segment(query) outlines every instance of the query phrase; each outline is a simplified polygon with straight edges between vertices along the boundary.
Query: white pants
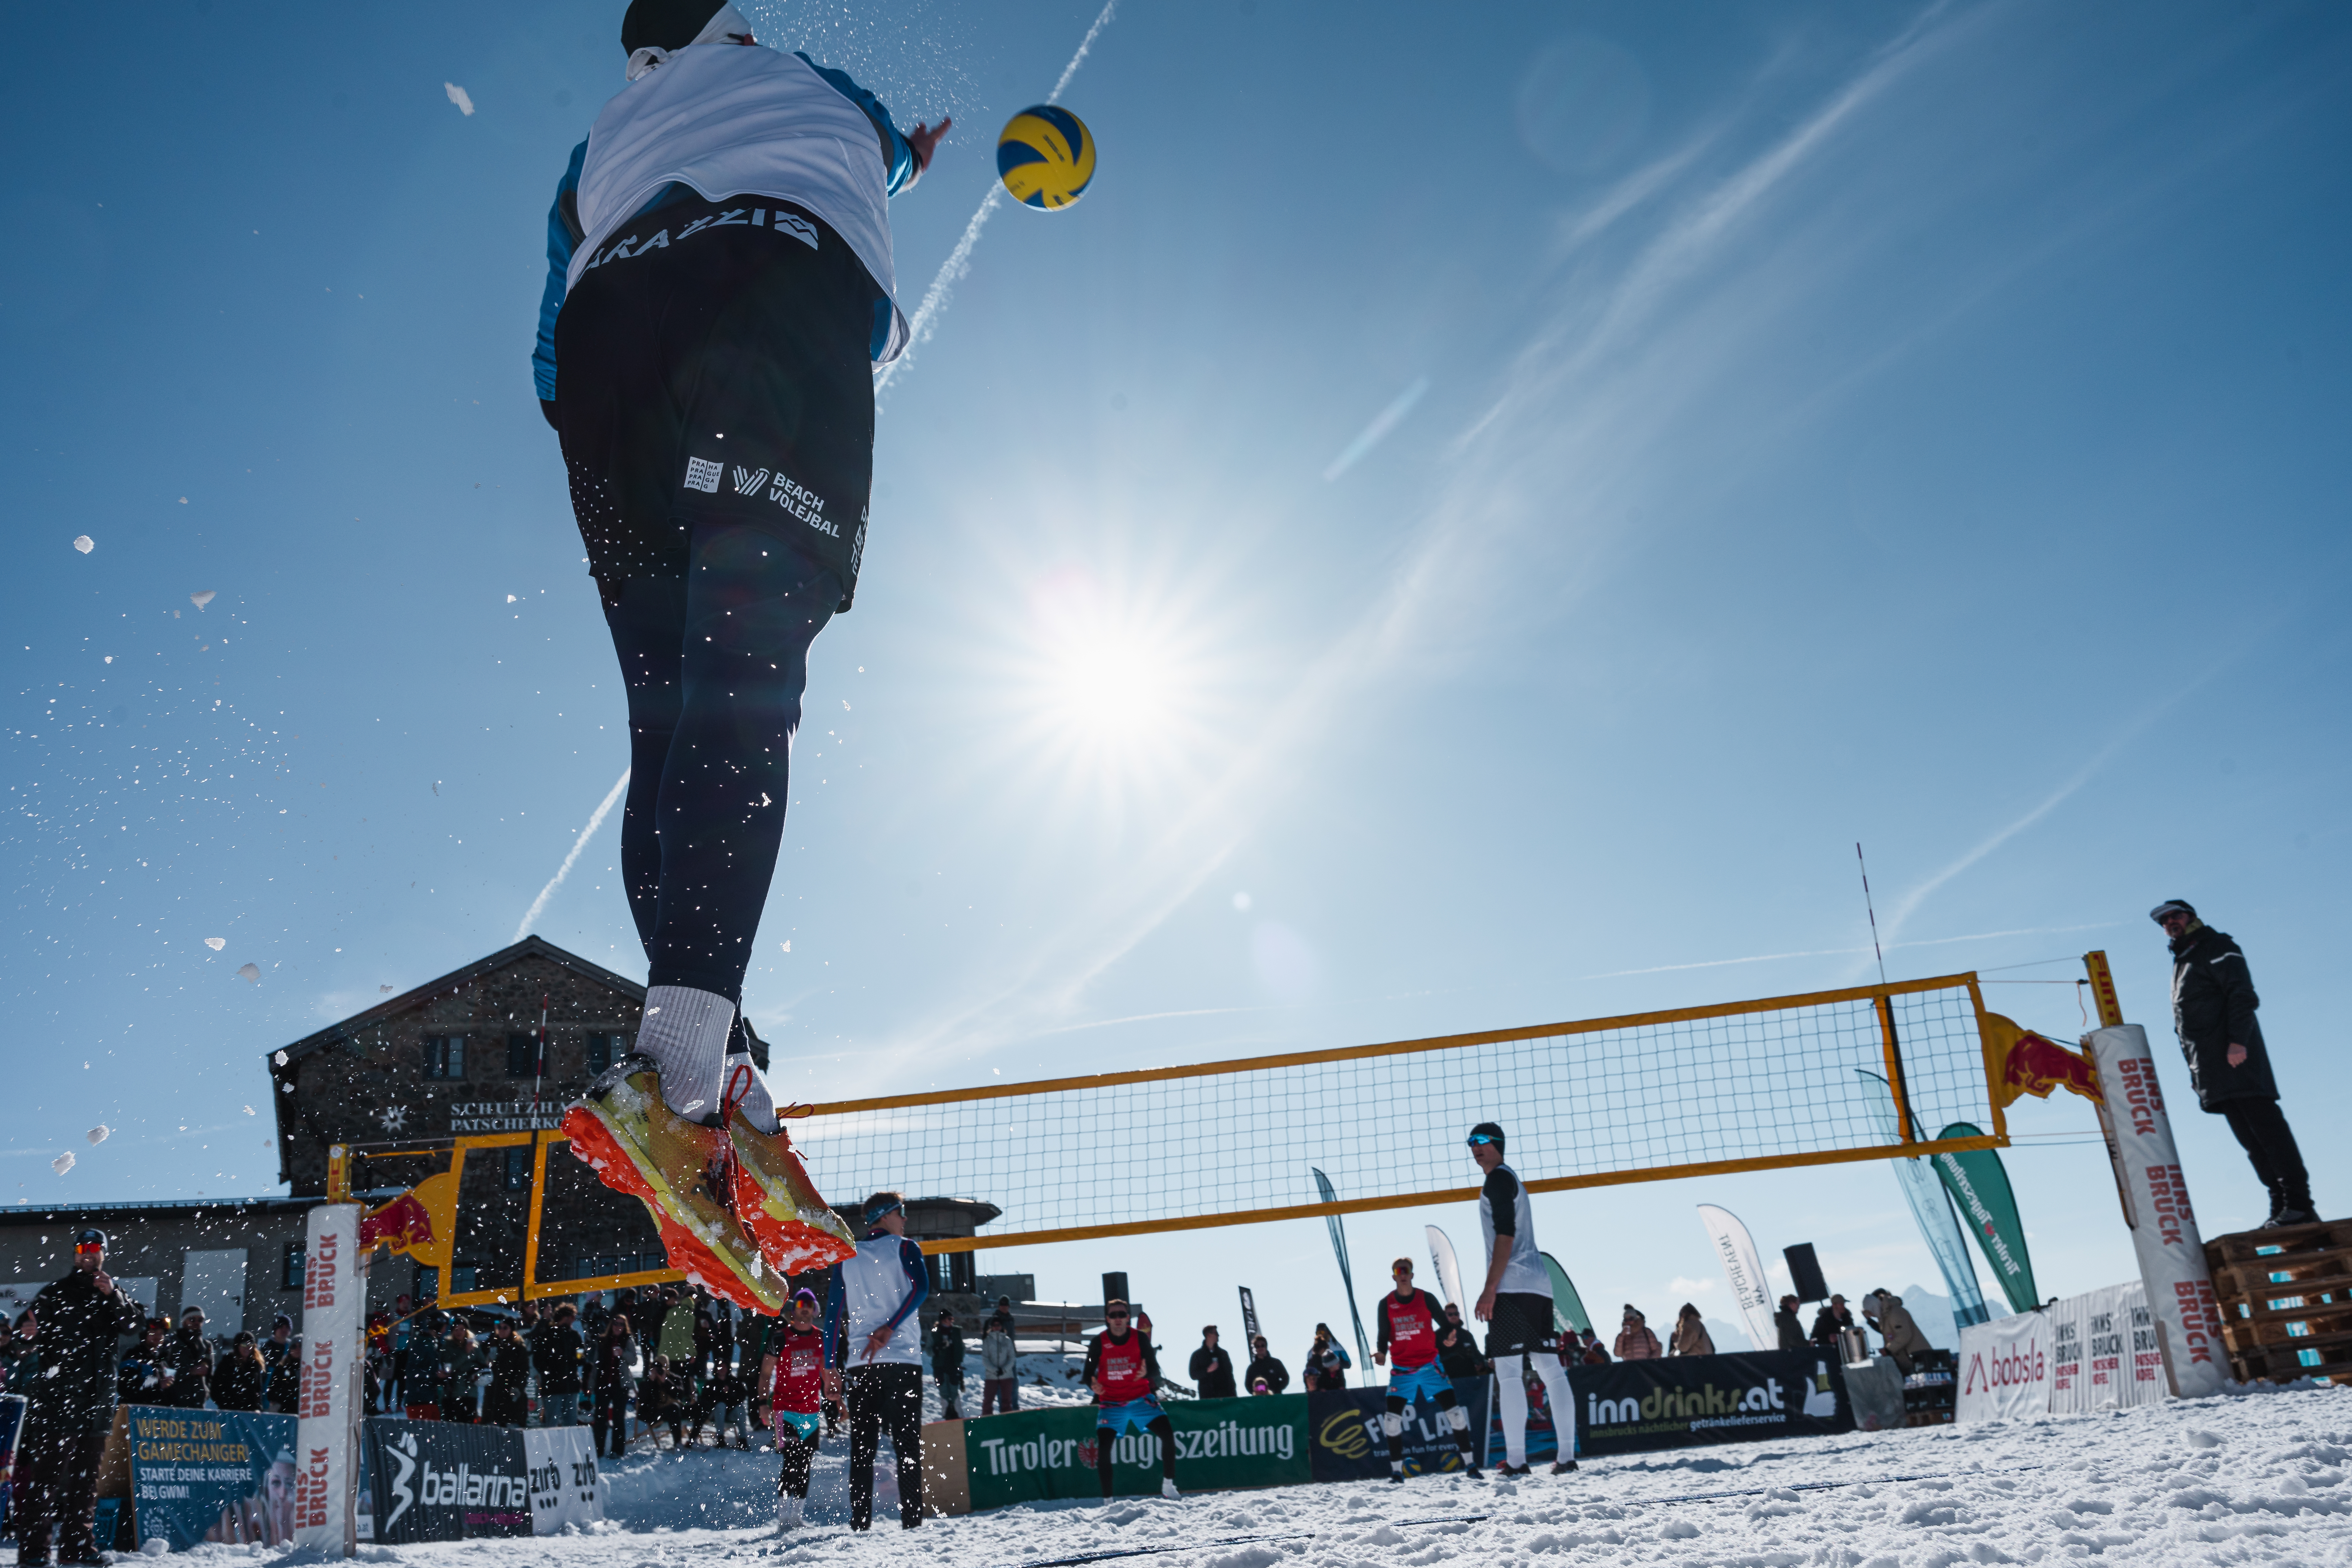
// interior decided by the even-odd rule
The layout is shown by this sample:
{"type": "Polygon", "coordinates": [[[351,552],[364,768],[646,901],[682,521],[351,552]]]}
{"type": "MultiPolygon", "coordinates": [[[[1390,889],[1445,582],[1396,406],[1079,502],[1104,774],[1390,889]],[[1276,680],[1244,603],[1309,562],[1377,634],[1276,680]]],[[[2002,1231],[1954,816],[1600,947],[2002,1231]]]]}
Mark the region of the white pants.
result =
{"type": "Polygon", "coordinates": [[[1534,1352],[1528,1355],[1496,1356],[1494,1363],[1508,1465],[1517,1469],[1527,1464],[1526,1430],[1529,1408],[1523,1376],[1523,1363],[1531,1363],[1544,1388],[1558,1436],[1559,1462],[1572,1458],[1576,1450],[1576,1414],[1566,1374],[1556,1352],[1534,1352]]]}

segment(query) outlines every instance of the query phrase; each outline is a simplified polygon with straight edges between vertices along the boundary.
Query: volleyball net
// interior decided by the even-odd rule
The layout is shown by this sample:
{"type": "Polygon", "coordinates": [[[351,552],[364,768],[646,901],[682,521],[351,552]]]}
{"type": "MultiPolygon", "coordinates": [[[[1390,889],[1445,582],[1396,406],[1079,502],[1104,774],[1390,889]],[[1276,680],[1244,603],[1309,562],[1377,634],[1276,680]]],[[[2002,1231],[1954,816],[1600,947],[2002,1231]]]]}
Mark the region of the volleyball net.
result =
{"type": "Polygon", "coordinates": [[[887,1187],[914,1194],[983,1197],[1003,1208],[1002,1227],[986,1236],[926,1241],[934,1253],[1235,1225],[1475,1199],[1478,1176],[1463,1142],[1471,1125],[1492,1120],[1507,1129],[1509,1164],[1535,1192],[2006,1146],[2005,1119],[1995,1093],[2000,1020],[1989,1022],[1973,973],[1846,990],[1479,1033],[1016,1084],[818,1104],[788,1125],[818,1185],[839,1201],[887,1187]],[[1936,1141],[1916,1133],[1961,1121],[1991,1131],[1979,1137],[1936,1141]],[[1339,1196],[1321,1202],[1308,1168],[1328,1172],[1339,1196]]]}

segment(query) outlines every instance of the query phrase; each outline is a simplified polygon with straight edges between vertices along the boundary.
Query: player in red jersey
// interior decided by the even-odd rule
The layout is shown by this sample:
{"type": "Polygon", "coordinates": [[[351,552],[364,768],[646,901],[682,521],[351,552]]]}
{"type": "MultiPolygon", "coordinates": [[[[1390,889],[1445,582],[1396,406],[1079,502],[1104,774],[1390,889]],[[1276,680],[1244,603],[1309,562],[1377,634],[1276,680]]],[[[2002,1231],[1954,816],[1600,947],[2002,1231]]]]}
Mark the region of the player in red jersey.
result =
{"type": "Polygon", "coordinates": [[[1144,1431],[1159,1438],[1163,1473],[1161,1496],[1172,1500],[1180,1496],[1173,1478],[1175,1446],[1171,1420],[1153,1394],[1160,1376],[1155,1352],[1144,1332],[1129,1330],[1129,1308],[1126,1301],[1114,1299],[1106,1303],[1106,1331],[1089,1342],[1083,1376],[1097,1400],[1097,1465],[1103,1497],[1108,1501],[1113,1491],[1114,1447],[1118,1437],[1130,1431],[1144,1431]]]}
{"type": "Polygon", "coordinates": [[[836,1393],[837,1373],[830,1369],[824,1337],[818,1328],[818,1306],[814,1291],[803,1288],[794,1298],[792,1315],[763,1363],[762,1378],[770,1383],[775,1434],[782,1465],[779,1483],[779,1529],[789,1531],[802,1523],[804,1503],[809,1490],[812,1461],[819,1444],[820,1408],[824,1399],[836,1393]]]}
{"type": "Polygon", "coordinates": [[[1414,1271],[1411,1259],[1399,1258],[1391,1268],[1396,1289],[1378,1302],[1378,1344],[1373,1356],[1374,1364],[1392,1363],[1381,1426],[1389,1450],[1392,1484],[1404,1480],[1403,1442],[1404,1413],[1419,1397],[1433,1398],[1443,1425],[1451,1430],[1463,1455],[1465,1473],[1473,1479],[1483,1478],[1466,1414],[1460,1408],[1456,1391],[1439,1361],[1438,1333],[1444,1320],[1441,1303],[1413,1284],[1414,1271]]]}

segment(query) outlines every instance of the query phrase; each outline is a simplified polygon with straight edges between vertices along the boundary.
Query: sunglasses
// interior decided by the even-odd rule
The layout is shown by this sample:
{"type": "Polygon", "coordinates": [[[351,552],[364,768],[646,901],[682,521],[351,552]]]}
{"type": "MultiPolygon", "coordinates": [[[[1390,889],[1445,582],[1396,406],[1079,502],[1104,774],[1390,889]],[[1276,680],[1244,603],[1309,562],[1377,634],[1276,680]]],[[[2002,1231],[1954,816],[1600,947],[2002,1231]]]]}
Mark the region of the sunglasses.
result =
{"type": "Polygon", "coordinates": [[[1112,1321],[1129,1321],[1129,1314],[1124,1311],[1118,1311],[1107,1314],[1107,1320],[1112,1321]]]}
{"type": "Polygon", "coordinates": [[[1481,1133],[1472,1133],[1465,1141],[1467,1145],[1473,1147],[1494,1144],[1496,1141],[1492,1135],[1481,1133]]]}

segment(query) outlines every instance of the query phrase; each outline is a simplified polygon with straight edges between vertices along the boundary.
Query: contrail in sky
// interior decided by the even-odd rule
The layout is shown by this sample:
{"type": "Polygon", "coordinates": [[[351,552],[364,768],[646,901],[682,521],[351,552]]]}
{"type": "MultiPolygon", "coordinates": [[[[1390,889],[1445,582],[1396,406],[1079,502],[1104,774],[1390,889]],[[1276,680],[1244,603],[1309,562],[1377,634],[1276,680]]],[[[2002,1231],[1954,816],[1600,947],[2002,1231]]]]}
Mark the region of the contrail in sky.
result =
{"type": "MultiPolygon", "coordinates": [[[[910,321],[908,342],[899,357],[879,370],[874,388],[878,395],[912,360],[917,348],[935,331],[937,320],[946,308],[953,285],[966,274],[982,229],[1004,195],[1002,183],[992,176],[988,190],[955,247],[937,273],[910,321]]],[[[1102,30],[1112,17],[1118,0],[1108,0],[1045,100],[1056,104],[1102,30]]]]}
{"type": "Polygon", "coordinates": [[[541,913],[557,889],[562,885],[610,811],[622,796],[630,780],[630,771],[625,770],[583,829],[555,875],[541,891],[522,917],[513,940],[520,942],[541,913]]]}
{"type": "Polygon", "coordinates": [[[1322,474],[1327,483],[1337,479],[1377,446],[1405,416],[1429,388],[1428,377],[1418,379],[1377,416],[1333,461],[1322,474]]]}

